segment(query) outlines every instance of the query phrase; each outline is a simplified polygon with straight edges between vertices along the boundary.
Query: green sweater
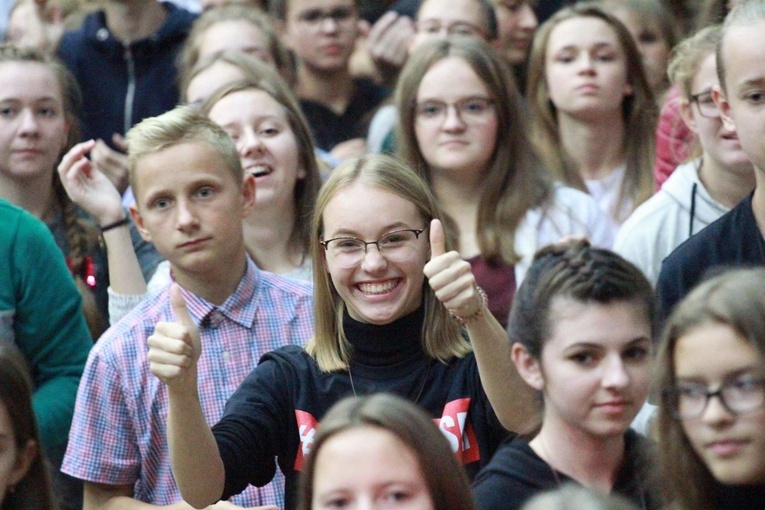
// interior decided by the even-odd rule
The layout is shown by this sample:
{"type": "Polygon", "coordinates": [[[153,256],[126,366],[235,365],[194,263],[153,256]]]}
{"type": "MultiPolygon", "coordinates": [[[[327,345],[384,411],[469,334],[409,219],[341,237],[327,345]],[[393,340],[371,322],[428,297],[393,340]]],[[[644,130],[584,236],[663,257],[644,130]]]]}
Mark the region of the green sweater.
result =
{"type": "Polygon", "coordinates": [[[14,342],[24,355],[29,365],[35,386],[33,405],[38,422],[43,447],[48,448],[64,444],[68,436],[79,381],[92,343],[81,309],[81,298],[62,255],[46,225],[25,211],[12,205],[4,200],[0,200],[0,340],[14,342]]]}

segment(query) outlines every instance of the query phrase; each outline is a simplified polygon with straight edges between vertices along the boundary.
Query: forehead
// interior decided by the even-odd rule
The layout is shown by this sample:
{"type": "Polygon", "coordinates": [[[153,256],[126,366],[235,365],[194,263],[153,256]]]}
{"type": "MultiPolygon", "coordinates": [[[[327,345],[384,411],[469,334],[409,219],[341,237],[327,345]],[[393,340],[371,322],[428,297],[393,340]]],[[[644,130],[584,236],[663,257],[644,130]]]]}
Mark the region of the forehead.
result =
{"type": "Polygon", "coordinates": [[[682,378],[698,378],[713,381],[718,381],[735,372],[748,369],[762,369],[764,361],[755,348],[728,325],[714,322],[706,322],[688,331],[676,340],[674,351],[674,362],[676,376],[682,378]]]}
{"type": "Polygon", "coordinates": [[[567,297],[555,297],[551,302],[549,314],[550,332],[546,344],[554,345],[560,350],[579,343],[596,344],[605,347],[619,347],[638,338],[651,339],[651,327],[643,305],[635,301],[613,301],[609,303],[583,302],[567,297]]]}
{"type": "Polygon", "coordinates": [[[5,62],[0,64],[0,97],[5,98],[20,96],[30,96],[51,98],[60,102],[62,98],[61,86],[55,73],[48,65],[38,62],[5,62]]]}
{"type": "Polygon", "coordinates": [[[357,5],[357,0],[285,0],[287,5],[287,11],[288,15],[294,13],[300,13],[309,10],[318,9],[325,10],[329,10],[340,7],[353,7],[357,5]]]}
{"type": "Polygon", "coordinates": [[[446,23],[464,22],[483,27],[486,23],[483,17],[481,9],[477,0],[452,0],[448,1],[440,0],[426,0],[422,5],[417,14],[417,19],[419,22],[430,21],[439,21],[446,23]]]}
{"type": "Polygon", "coordinates": [[[574,47],[587,48],[605,44],[621,48],[617,33],[614,28],[602,19],[588,16],[579,16],[562,21],[551,29],[547,46],[547,53],[552,53],[566,47],[574,47]]]}
{"type": "Polygon", "coordinates": [[[726,84],[735,87],[745,83],[765,80],[765,20],[748,25],[732,27],[725,31],[722,56],[724,60],[726,84]]]}
{"type": "Polygon", "coordinates": [[[277,117],[287,121],[287,115],[283,106],[265,91],[258,89],[248,89],[231,93],[220,99],[210,110],[209,117],[217,123],[222,124],[229,122],[246,122],[257,117],[277,117]]]}
{"type": "Polygon", "coordinates": [[[239,49],[249,47],[255,44],[262,46],[266,45],[266,37],[260,28],[247,21],[241,20],[228,20],[216,23],[208,28],[205,32],[200,45],[200,58],[226,49],[239,49]]]}
{"type": "Polygon", "coordinates": [[[358,179],[351,184],[336,191],[327,203],[322,215],[325,234],[329,235],[336,230],[348,230],[361,234],[378,235],[390,227],[402,224],[409,227],[421,227],[422,216],[417,208],[412,202],[381,187],[358,179]]]}
{"type": "Polygon", "coordinates": [[[417,91],[417,99],[447,99],[489,94],[489,89],[466,60],[460,57],[447,57],[434,63],[423,76],[417,91]]]}
{"type": "Polygon", "coordinates": [[[186,91],[187,101],[192,102],[202,101],[208,97],[219,88],[234,81],[246,78],[244,71],[238,67],[227,62],[220,61],[201,71],[190,81],[186,91]]]}
{"type": "Polygon", "coordinates": [[[234,180],[233,172],[227,167],[225,159],[211,144],[203,141],[179,143],[145,155],[136,161],[132,182],[135,194],[140,204],[140,198],[152,193],[160,191],[167,192],[181,192],[191,183],[204,179],[227,180],[234,180]]]}
{"type": "Polygon", "coordinates": [[[707,89],[718,84],[718,79],[716,67],[716,57],[713,52],[702,59],[699,64],[695,75],[692,82],[694,86],[692,93],[699,93],[703,89],[707,89]]]}

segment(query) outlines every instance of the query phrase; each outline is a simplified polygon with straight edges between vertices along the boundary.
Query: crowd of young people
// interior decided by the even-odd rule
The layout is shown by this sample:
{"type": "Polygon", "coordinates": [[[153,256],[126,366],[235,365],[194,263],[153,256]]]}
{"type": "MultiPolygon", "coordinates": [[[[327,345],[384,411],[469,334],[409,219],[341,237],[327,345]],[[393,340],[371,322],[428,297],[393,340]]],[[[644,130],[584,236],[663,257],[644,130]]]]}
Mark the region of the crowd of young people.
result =
{"type": "Polygon", "coordinates": [[[157,0],[106,0],[73,6],[62,0],[17,0],[0,58],[0,245],[6,258],[0,329],[0,509],[95,508],[560,508],[575,501],[582,508],[755,509],[765,502],[765,268],[765,210],[765,0],[704,1],[717,18],[673,21],[671,12],[693,12],[654,0],[588,0],[561,7],[541,24],[534,13],[545,0],[483,0],[387,2],[388,14],[364,20],[374,9],[358,0],[292,0],[205,2],[200,15],[157,0]],[[661,174],[679,153],[688,155],[657,189],[654,163],[667,155],[661,174]]]}

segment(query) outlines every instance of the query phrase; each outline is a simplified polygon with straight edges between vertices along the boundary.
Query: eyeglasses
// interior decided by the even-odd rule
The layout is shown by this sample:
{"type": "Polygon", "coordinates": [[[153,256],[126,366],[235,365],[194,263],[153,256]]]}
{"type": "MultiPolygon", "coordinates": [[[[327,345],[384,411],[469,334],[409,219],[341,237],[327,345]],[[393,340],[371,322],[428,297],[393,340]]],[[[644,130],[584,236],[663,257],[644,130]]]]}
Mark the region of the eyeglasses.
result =
{"type": "Polygon", "coordinates": [[[719,118],[720,114],[719,110],[713,99],[711,90],[706,90],[697,94],[692,94],[690,97],[690,102],[696,103],[699,112],[703,117],[712,118],[719,118]]]}
{"type": "Polygon", "coordinates": [[[312,28],[318,28],[325,20],[330,19],[337,25],[343,25],[356,18],[356,9],[353,7],[339,7],[326,11],[319,9],[310,9],[302,12],[296,17],[299,21],[312,28]]]}
{"type": "Polygon", "coordinates": [[[467,37],[477,36],[485,38],[485,33],[483,29],[473,24],[466,22],[443,23],[439,20],[433,19],[429,19],[417,23],[417,30],[419,33],[432,34],[442,34],[445,36],[469,36],[467,37]]]}
{"type": "Polygon", "coordinates": [[[456,110],[459,117],[464,123],[474,125],[486,122],[494,110],[494,104],[492,100],[488,98],[478,97],[472,97],[463,99],[451,104],[442,101],[430,100],[415,104],[415,113],[417,121],[426,124],[439,124],[443,122],[446,117],[448,109],[453,106],[456,110]]]}
{"type": "Polygon", "coordinates": [[[674,416],[681,420],[693,420],[701,417],[706,409],[711,398],[717,397],[726,410],[735,415],[743,415],[759,410],[765,403],[765,379],[747,377],[724,383],[717,389],[713,391],[705,386],[697,384],[682,384],[666,389],[663,393],[664,398],[668,400],[674,416]]]}
{"type": "Polygon", "coordinates": [[[381,255],[387,259],[392,260],[405,253],[415,245],[416,241],[425,229],[405,229],[393,231],[385,234],[376,240],[368,242],[354,237],[339,237],[320,242],[329,256],[341,267],[353,267],[362,261],[368,250],[368,245],[375,245],[381,255]]]}

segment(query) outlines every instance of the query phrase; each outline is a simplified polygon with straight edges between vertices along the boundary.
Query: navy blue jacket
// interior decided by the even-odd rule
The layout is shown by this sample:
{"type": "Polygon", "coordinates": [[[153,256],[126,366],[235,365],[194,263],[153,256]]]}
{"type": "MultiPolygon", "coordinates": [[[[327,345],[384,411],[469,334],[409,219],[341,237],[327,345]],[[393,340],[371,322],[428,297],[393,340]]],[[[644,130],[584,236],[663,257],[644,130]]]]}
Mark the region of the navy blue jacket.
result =
{"type": "Polygon", "coordinates": [[[162,27],[150,37],[136,41],[127,46],[113,36],[106,26],[105,14],[101,10],[87,16],[79,29],[63,34],[57,53],[79,82],[83,95],[83,139],[102,139],[110,144],[113,133],[125,134],[130,127],[146,118],[161,114],[175,107],[179,100],[175,59],[197,15],[168,3],[162,3],[169,13],[162,27]]]}

